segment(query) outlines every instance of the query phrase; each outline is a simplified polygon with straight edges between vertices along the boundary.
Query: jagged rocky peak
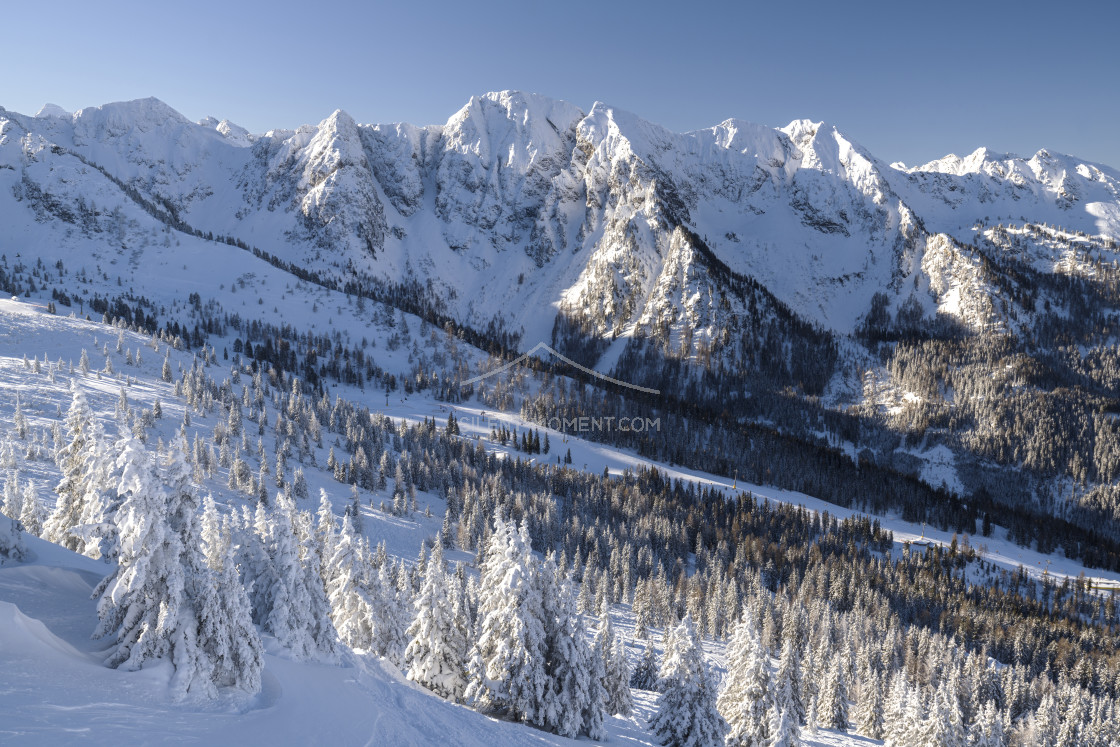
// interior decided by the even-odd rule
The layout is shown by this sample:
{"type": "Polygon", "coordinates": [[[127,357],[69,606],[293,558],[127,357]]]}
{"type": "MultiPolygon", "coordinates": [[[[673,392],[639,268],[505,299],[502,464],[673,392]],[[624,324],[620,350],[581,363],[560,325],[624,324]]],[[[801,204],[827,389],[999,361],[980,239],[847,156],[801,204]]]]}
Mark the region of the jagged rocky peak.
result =
{"type": "Polygon", "coordinates": [[[985,147],[979,147],[971,153],[963,157],[954,154],[950,154],[922,165],[905,169],[909,172],[930,172],[960,175],[971,173],[982,173],[986,164],[1003,162],[1017,157],[999,153],[995,153],[985,147]]]}
{"type": "Polygon", "coordinates": [[[853,180],[869,175],[879,170],[879,162],[864,148],[832,124],[802,119],[792,122],[782,129],[802,153],[801,166],[853,180]]]}
{"type": "Polygon", "coordinates": [[[773,165],[784,165],[791,157],[800,158],[800,154],[789,135],[781,130],[740,119],[729,119],[716,126],[702,132],[711,132],[715,144],[720,147],[758,158],[763,162],[773,165]]]}
{"type": "Polygon", "coordinates": [[[462,251],[471,247],[488,246],[499,248],[531,241],[533,224],[554,179],[570,163],[575,141],[575,127],[584,115],[578,107],[534,94],[505,91],[474,97],[442,127],[435,156],[436,215],[446,223],[443,234],[451,250],[462,251]]]}
{"type": "Polygon", "coordinates": [[[376,185],[357,124],[349,114],[339,108],[317,126],[303,126],[287,137],[270,163],[268,179],[292,195],[288,211],[297,217],[297,224],[289,233],[322,248],[333,247],[336,252],[366,258],[374,256],[384,243],[386,227],[383,206],[377,194],[376,185]]]}
{"type": "Polygon", "coordinates": [[[73,115],[76,131],[88,137],[115,137],[132,131],[147,132],[169,125],[187,125],[192,124],[180,113],[154,96],[130,101],[111,103],[96,107],[83,108],[73,115]]]}
{"type": "Polygon", "coordinates": [[[579,108],[567,103],[535,94],[512,91],[500,91],[474,97],[461,109],[449,119],[443,129],[443,146],[445,151],[472,154],[485,164],[496,163],[506,168],[513,168],[524,173],[531,169],[535,158],[551,155],[567,146],[569,134],[584,114],[579,108]]]}
{"type": "Polygon", "coordinates": [[[647,152],[666,151],[682,136],[654,123],[647,121],[628,111],[600,102],[595,102],[588,115],[580,124],[579,130],[582,137],[596,147],[604,145],[610,148],[620,148],[623,156],[633,152],[647,152]]]}
{"type": "Polygon", "coordinates": [[[225,138],[229,143],[240,146],[250,146],[255,139],[248,130],[226,119],[219,120],[211,116],[207,116],[198,122],[199,126],[209,130],[214,130],[225,138]]]}
{"type": "Polygon", "coordinates": [[[39,110],[35,116],[40,119],[51,118],[71,119],[72,113],[53,103],[47,103],[39,110]]]}
{"type": "Polygon", "coordinates": [[[906,169],[909,173],[929,172],[961,176],[972,174],[986,175],[998,179],[1012,179],[1017,175],[1028,180],[1051,181],[1056,177],[1060,179],[1064,171],[1078,171],[1078,165],[1085,162],[1075,157],[1041,149],[1030,158],[1010,153],[995,152],[983,146],[964,157],[951,154],[918,167],[906,169]]]}
{"type": "Polygon", "coordinates": [[[277,145],[269,166],[270,179],[282,179],[294,169],[299,175],[301,187],[313,187],[335,172],[347,166],[366,168],[366,161],[357,125],[349,115],[341,110],[337,110],[317,125],[303,125],[293,131],[287,130],[271,131],[265,135],[266,139],[277,145]]]}
{"type": "Polygon", "coordinates": [[[304,174],[313,181],[346,166],[357,166],[364,169],[368,168],[357,125],[351,116],[339,108],[319,124],[315,134],[307,146],[307,170],[304,174]]]}

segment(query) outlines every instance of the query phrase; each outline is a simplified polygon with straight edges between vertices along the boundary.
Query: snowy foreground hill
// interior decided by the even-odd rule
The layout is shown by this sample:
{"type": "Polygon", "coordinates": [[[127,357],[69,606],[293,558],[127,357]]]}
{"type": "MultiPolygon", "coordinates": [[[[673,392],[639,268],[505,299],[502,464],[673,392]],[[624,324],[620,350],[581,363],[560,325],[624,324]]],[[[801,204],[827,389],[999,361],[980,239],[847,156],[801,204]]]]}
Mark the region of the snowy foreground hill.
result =
{"type": "MultiPolygon", "coordinates": [[[[326,661],[308,661],[266,633],[259,691],[225,687],[214,697],[174,695],[175,666],[165,658],[149,662],[139,672],[104,667],[110,641],[90,639],[99,617],[92,593],[114,563],[80,555],[24,533],[19,558],[9,557],[0,564],[0,666],[4,673],[2,732],[7,743],[69,743],[77,737],[99,744],[129,739],[147,743],[186,739],[220,743],[558,744],[568,740],[530,727],[499,721],[442,699],[405,679],[396,664],[369,649],[341,647],[326,661]]],[[[209,441],[229,423],[229,414],[169,381],[192,371],[225,377],[231,369],[203,354],[178,350],[170,343],[103,324],[53,316],[27,302],[0,301],[0,381],[5,394],[3,419],[14,427],[4,448],[5,500],[19,503],[26,525],[42,527],[64,472],[54,463],[58,444],[66,445],[65,414],[74,399],[73,385],[82,392],[99,426],[109,434],[131,423],[154,452],[182,431],[209,441]],[[83,373],[82,358],[97,360],[83,373]],[[158,404],[161,416],[144,422],[158,404]],[[26,508],[29,492],[39,509],[26,508]]],[[[360,508],[362,531],[371,544],[384,543],[389,559],[416,560],[425,539],[438,535],[448,503],[434,490],[416,491],[416,508],[395,516],[391,508],[398,477],[364,495],[360,508]]],[[[546,431],[577,465],[595,472],[601,464],[618,477],[657,465],[669,477],[708,487],[846,516],[854,513],[803,495],[732,482],[728,478],[661,465],[611,447],[546,431]]],[[[524,432],[532,424],[514,415],[491,412],[470,403],[450,404],[420,393],[406,398],[396,394],[382,411],[402,424],[420,425],[456,412],[465,439],[484,438],[496,428],[524,432]]],[[[1059,557],[1038,555],[1007,541],[992,539],[980,552],[993,565],[971,561],[964,574],[990,584],[992,572],[1027,570],[1017,584],[1052,573],[1074,576],[1084,571],[1059,557]]],[[[657,693],[634,688],[632,716],[606,718],[603,739],[614,744],[659,744],[649,725],[657,712],[657,693]]],[[[324,469],[333,438],[328,432],[321,447],[311,444],[312,455],[299,456],[306,485],[296,493],[313,495],[324,488],[336,515],[351,507],[350,488],[324,469]]],[[[646,646],[663,655],[662,626],[639,636],[634,603],[613,604],[609,613],[631,666],[641,666],[646,646]]],[[[215,464],[196,470],[197,490],[213,496],[221,511],[252,505],[252,487],[231,488],[224,470],[215,464]]],[[[897,552],[903,541],[949,546],[950,535],[889,518],[897,552]]],[[[728,644],[722,636],[703,643],[714,676],[728,677],[728,644]]],[[[814,735],[802,734],[805,744],[858,744],[876,741],[821,728],[814,735]]],[[[286,397],[278,393],[265,396],[264,417],[246,412],[245,425],[262,420],[275,424],[286,397]]],[[[495,440],[485,450],[510,460],[519,453],[495,440]]],[[[271,426],[261,440],[270,455],[278,446],[271,426]]],[[[1120,574],[1106,574],[1092,580],[1097,584],[1120,583],[1120,574]]],[[[450,549],[447,557],[470,562],[472,554],[450,549]]],[[[315,510],[314,500],[297,499],[298,509],[315,510]]],[[[362,396],[355,387],[340,387],[342,395],[362,396]]],[[[251,369],[245,369],[242,381],[250,390],[251,369]]],[[[921,711],[906,716],[921,725],[921,711]]]]}
{"type": "MultiPolygon", "coordinates": [[[[531,728],[496,720],[440,698],[404,678],[393,664],[367,651],[342,650],[332,661],[302,661],[267,634],[259,692],[227,688],[215,698],[173,695],[174,666],[169,660],[151,662],[138,672],[105,667],[106,641],[91,638],[99,617],[93,590],[112,569],[114,564],[75,553],[24,532],[20,557],[0,557],[0,670],[5,676],[0,698],[0,733],[7,744],[119,743],[122,738],[140,743],[193,740],[216,744],[434,744],[479,745],[564,744],[569,740],[531,728]]],[[[53,316],[27,302],[0,301],[0,388],[4,393],[2,419],[8,424],[27,423],[23,438],[13,431],[4,447],[5,499],[14,494],[21,507],[29,491],[38,505],[38,518],[26,511],[25,524],[41,526],[54,501],[54,488],[63,477],[54,460],[54,435],[73,399],[72,384],[82,391],[99,426],[111,433],[121,426],[118,403],[141,418],[158,404],[162,415],[145,432],[148,445],[171,440],[187,421],[187,435],[209,436],[227,420],[189,403],[161,374],[166,359],[177,374],[198,364],[199,357],[141,335],[90,322],[53,316]],[[97,357],[101,364],[87,373],[81,371],[82,357],[97,357]],[[105,360],[118,362],[118,373],[106,373],[105,360]]],[[[447,503],[428,492],[419,492],[417,511],[403,517],[362,505],[363,532],[371,544],[384,543],[390,558],[414,562],[424,542],[438,533],[447,503]]],[[[656,693],[635,689],[633,716],[607,718],[605,741],[618,744],[659,744],[646,723],[656,711],[656,693]]],[[[401,422],[419,423],[449,407],[428,397],[396,398],[386,411],[401,422]]],[[[303,472],[313,494],[325,488],[338,515],[350,504],[350,490],[322,469],[307,466],[303,472]]],[[[569,448],[578,459],[606,461],[618,471],[639,464],[633,456],[572,439],[569,448]]],[[[214,497],[221,509],[245,505],[245,493],[230,489],[221,475],[199,481],[199,489],[214,497]]],[[[623,606],[612,609],[612,617],[636,664],[639,643],[633,635],[634,616],[623,606]]],[[[855,744],[867,741],[823,730],[805,744],[855,744]]],[[[725,665],[725,642],[705,643],[711,663],[721,671],[725,665]]],[[[466,431],[483,429],[469,425],[478,409],[457,407],[466,431]]],[[[392,499],[392,489],[376,491],[369,501],[392,499]]],[[[527,425],[515,417],[494,415],[511,427],[527,425]]],[[[719,477],[690,475],[700,484],[713,484],[719,477]]],[[[329,448],[316,450],[318,463],[326,464],[329,448]]],[[[470,554],[449,550],[449,557],[468,561],[470,554]]],[[[495,443],[494,453],[511,456],[512,450],[495,443]]],[[[275,450],[273,433],[264,435],[269,453],[275,450]]],[[[0,552],[9,537],[5,523],[0,552]]],[[[216,363],[204,367],[217,376],[216,363]]]]}
{"type": "Polygon", "coordinates": [[[399,744],[675,744],[1106,745],[1120,729],[1120,622],[1114,596],[1120,584],[1120,173],[1046,150],[1027,159],[983,150],[914,168],[883,163],[831,125],[800,120],[778,130],[736,120],[679,135],[600,103],[589,108],[509,91],[473,99],[443,126],[360,125],[339,111],[318,125],[254,135],[227,121],[191,122],[157,99],[30,115],[0,113],[0,741],[399,744]]]}

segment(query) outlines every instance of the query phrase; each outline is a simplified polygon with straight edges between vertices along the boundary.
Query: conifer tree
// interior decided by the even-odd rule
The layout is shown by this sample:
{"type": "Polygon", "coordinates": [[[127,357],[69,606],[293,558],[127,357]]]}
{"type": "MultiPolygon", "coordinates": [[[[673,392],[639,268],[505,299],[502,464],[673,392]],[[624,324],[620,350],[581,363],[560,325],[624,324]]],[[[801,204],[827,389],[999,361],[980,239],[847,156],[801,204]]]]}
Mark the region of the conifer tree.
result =
{"type": "Polygon", "coordinates": [[[512,719],[535,723],[539,722],[548,682],[545,670],[545,631],[543,618],[543,603],[533,566],[527,532],[523,526],[521,532],[497,516],[481,569],[480,596],[478,603],[479,632],[470,654],[468,666],[469,681],[465,697],[483,711],[502,713],[512,719]]]}
{"type": "Polygon", "coordinates": [[[18,561],[25,557],[27,551],[19,522],[0,513],[0,566],[5,560],[18,561]]]}
{"type": "Polygon", "coordinates": [[[642,655],[631,677],[631,687],[644,690],[654,690],[657,685],[660,667],[652,642],[647,641],[642,655]]]}
{"type": "Polygon", "coordinates": [[[649,726],[665,745],[676,747],[706,747],[723,744],[728,727],[716,706],[716,691],[701,650],[700,641],[690,617],[686,616],[667,638],[665,656],[658,685],[661,694],[657,702],[658,709],[649,726]]]}
{"type": "Polygon", "coordinates": [[[94,635],[115,638],[105,663],[134,670],[151,660],[168,656],[173,665],[172,692],[180,698],[192,692],[212,697],[218,686],[236,686],[253,692],[260,687],[260,643],[246,614],[239,586],[223,585],[208,568],[201,549],[197,515],[197,501],[189,484],[189,469],[185,462],[185,445],[181,440],[172,445],[164,468],[157,475],[138,441],[126,439],[117,461],[120,477],[118,492],[124,500],[115,515],[120,538],[118,568],[97,587],[99,624],[94,635]]]}
{"type": "Polygon", "coordinates": [[[1004,736],[1002,720],[994,702],[989,700],[981,707],[976,721],[971,730],[974,747],[1004,747],[1004,736]]]}
{"type": "Polygon", "coordinates": [[[875,739],[882,739],[884,735],[883,702],[880,676],[872,670],[868,670],[862,678],[859,691],[860,696],[856,711],[856,722],[858,730],[862,735],[875,739]]]}
{"type": "Polygon", "coordinates": [[[212,665],[210,679],[216,687],[235,687],[252,693],[260,691],[263,665],[263,647],[258,633],[252,622],[249,600],[237,570],[231,548],[226,544],[219,569],[196,575],[191,592],[194,599],[199,600],[199,640],[212,665]]]}
{"type": "Polygon", "coordinates": [[[216,687],[234,687],[251,692],[259,691],[263,648],[250,616],[247,596],[231,562],[225,574],[216,574],[208,566],[202,547],[197,495],[191,481],[191,471],[187,461],[187,442],[181,433],[169,446],[158,475],[167,497],[169,530],[178,536],[181,554],[178,561],[185,580],[180,634],[176,636],[189,651],[192,639],[198,652],[186,663],[174,655],[176,675],[172,683],[181,697],[197,686],[202,692],[214,695],[216,687]]]}
{"type": "MultiPolygon", "coordinates": [[[[596,741],[605,739],[604,718],[606,714],[607,693],[603,683],[606,672],[604,664],[597,651],[592,648],[586,648],[589,658],[589,665],[587,670],[589,694],[583,709],[580,734],[596,741]]],[[[582,618],[577,618],[578,622],[574,634],[577,641],[584,641],[586,633],[582,624],[582,618]]]]}
{"type": "Polygon", "coordinates": [[[766,747],[798,747],[801,743],[800,727],[795,718],[789,700],[777,694],[768,715],[768,728],[769,736],[766,747]]]}
{"type": "Polygon", "coordinates": [[[457,702],[461,700],[466,687],[466,664],[469,651],[468,624],[459,600],[462,592],[457,576],[447,574],[444,564],[441,545],[437,543],[429,560],[421,589],[413,603],[416,614],[407,631],[410,639],[405,655],[407,677],[441,696],[457,702]]]}
{"type": "Polygon", "coordinates": [[[302,468],[298,467],[294,470],[292,489],[293,498],[300,500],[308,499],[308,485],[302,468]]]}
{"type": "Polygon", "coordinates": [[[403,668],[405,651],[408,641],[407,629],[412,618],[411,589],[402,565],[393,573],[390,563],[383,563],[379,566],[375,588],[370,590],[371,596],[375,601],[373,649],[380,655],[385,657],[396,667],[403,668]]]}
{"type": "Polygon", "coordinates": [[[202,547],[208,566],[215,571],[221,571],[231,544],[223,535],[221,522],[213,495],[208,493],[202,503],[203,509],[201,519],[201,535],[202,547]]]}
{"type": "Polygon", "coordinates": [[[783,644],[782,652],[777,673],[772,680],[772,693],[768,725],[769,733],[768,747],[791,747],[800,744],[800,723],[793,692],[796,671],[789,661],[793,658],[793,646],[791,638],[786,638],[783,644]]]}
{"type": "Polygon", "coordinates": [[[127,440],[117,462],[121,472],[119,491],[124,499],[117,516],[121,547],[117,571],[106,578],[95,593],[101,597],[98,606],[99,624],[95,634],[99,637],[113,635],[116,641],[107,659],[108,666],[137,669],[146,661],[169,654],[178,624],[184,591],[183,570],[178,562],[182,551],[179,539],[168,526],[167,499],[139,442],[127,440]]]}
{"type": "Polygon", "coordinates": [[[315,531],[315,542],[322,561],[324,573],[327,566],[329,548],[333,548],[337,537],[338,529],[338,523],[333,512],[333,507],[325,490],[320,488],[320,500],[315,531]]]}
{"type": "Polygon", "coordinates": [[[26,440],[29,432],[29,426],[25,415],[23,411],[21,399],[17,392],[16,399],[16,404],[15,411],[13,415],[13,423],[17,437],[21,440],[26,440]]]}
{"type": "Polygon", "coordinates": [[[368,572],[362,544],[354,532],[349,517],[343,517],[337,541],[331,551],[330,558],[326,566],[327,593],[331,608],[331,619],[341,640],[354,650],[371,650],[373,643],[373,628],[374,604],[363,582],[368,572]]]}
{"type": "Polygon", "coordinates": [[[903,672],[896,672],[892,679],[890,688],[884,711],[884,740],[887,745],[904,745],[908,734],[910,713],[910,694],[903,672]]]}
{"type": "Polygon", "coordinates": [[[301,546],[293,525],[295,509],[291,499],[282,493],[277,496],[276,507],[269,519],[268,535],[263,537],[271,563],[271,573],[261,575],[259,583],[270,585],[263,591],[262,598],[267,600],[267,609],[257,610],[264,629],[273,634],[281,645],[289,649],[296,660],[332,660],[336,655],[335,640],[336,634],[330,619],[330,606],[322,583],[317,552],[309,546],[301,546]]]}
{"type": "Polygon", "coordinates": [[[24,529],[28,533],[38,537],[42,534],[43,510],[39,502],[37,486],[34,480],[28,480],[23,490],[21,507],[18,518],[24,529]]]}
{"type": "Polygon", "coordinates": [[[754,627],[749,613],[745,613],[742,620],[734,628],[728,650],[728,674],[717,702],[718,710],[729,726],[728,744],[737,747],[762,747],[767,743],[769,727],[769,712],[772,706],[767,658],[758,634],[754,627]]]}
{"type": "Polygon", "coordinates": [[[930,710],[935,712],[939,722],[939,737],[938,742],[945,747],[967,747],[967,737],[960,706],[958,685],[959,681],[958,674],[955,670],[947,677],[943,678],[936,694],[936,706],[930,710]]]}
{"type": "Polygon", "coordinates": [[[825,728],[846,732],[848,727],[848,710],[847,689],[841,656],[835,656],[829,668],[819,696],[819,725],[825,728]]]}
{"type": "Polygon", "coordinates": [[[1038,707],[1031,716],[1029,726],[1031,744],[1037,747],[1059,747],[1058,736],[1062,720],[1058,708],[1058,704],[1053,692],[1046,692],[1042,697],[1038,707]]]}
{"type": "Polygon", "coordinates": [[[59,451],[58,462],[63,477],[56,488],[58,497],[55,509],[44,524],[43,538],[77,552],[85,546],[81,538],[70,533],[70,528],[80,526],[87,484],[88,459],[97,436],[92,413],[85,395],[74,381],[71,386],[72,400],[66,419],[67,444],[59,451]]]}
{"type": "Polygon", "coordinates": [[[601,735],[606,693],[603,687],[605,669],[602,661],[588,645],[582,618],[576,611],[571,592],[550,555],[538,572],[544,630],[545,668],[548,680],[540,706],[538,723],[545,728],[567,737],[574,737],[582,733],[601,735]]]}
{"type": "Polygon", "coordinates": [[[606,675],[604,682],[607,693],[606,712],[613,715],[629,716],[633,708],[633,700],[630,688],[631,670],[621,638],[615,635],[609,613],[605,610],[601,615],[595,642],[595,648],[605,665],[606,675]]]}
{"type": "MultiPolygon", "coordinates": [[[[17,518],[20,512],[22,505],[22,499],[18,482],[18,473],[14,468],[9,470],[7,478],[4,485],[4,492],[2,505],[0,505],[0,510],[6,515],[12,518],[17,518]]],[[[4,446],[10,448],[11,444],[9,440],[4,446]]]]}
{"type": "Polygon", "coordinates": [[[782,648],[777,671],[775,679],[779,686],[788,688],[789,698],[789,705],[794,722],[801,726],[805,722],[804,686],[799,658],[793,637],[784,635],[782,648]]]}
{"type": "MultiPolygon", "coordinates": [[[[87,467],[84,475],[86,491],[82,501],[82,510],[78,524],[70,529],[70,534],[80,539],[82,553],[92,558],[100,558],[108,562],[117,557],[118,533],[113,517],[121,502],[116,486],[119,479],[113,460],[106,452],[104,441],[99,436],[91,441],[87,453],[87,467]]],[[[117,442],[118,450],[123,442],[117,442]]]]}

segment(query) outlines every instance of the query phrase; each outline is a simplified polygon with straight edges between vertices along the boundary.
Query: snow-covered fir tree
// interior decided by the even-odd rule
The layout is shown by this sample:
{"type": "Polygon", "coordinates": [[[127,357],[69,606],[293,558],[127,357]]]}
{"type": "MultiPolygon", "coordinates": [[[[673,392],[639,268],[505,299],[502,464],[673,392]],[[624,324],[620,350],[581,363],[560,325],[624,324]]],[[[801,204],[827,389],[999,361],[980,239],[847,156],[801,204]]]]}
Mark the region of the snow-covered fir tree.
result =
{"type": "Polygon", "coordinates": [[[0,513],[0,565],[6,561],[18,561],[24,558],[27,552],[21,526],[18,521],[0,513]]]}
{"type": "Polygon", "coordinates": [[[867,669],[860,679],[859,688],[859,700],[857,704],[855,716],[857,730],[863,735],[876,739],[882,739],[884,734],[883,700],[880,675],[873,670],[867,669]]]}
{"type": "MultiPolygon", "coordinates": [[[[18,516],[22,507],[22,498],[19,485],[19,474],[13,461],[8,470],[7,476],[4,482],[3,499],[0,503],[0,512],[14,518],[18,516]]],[[[6,449],[11,447],[10,441],[3,445],[0,449],[6,449]]]]}
{"type": "Polygon", "coordinates": [[[621,637],[615,634],[609,612],[605,609],[600,616],[599,625],[595,639],[595,648],[599,656],[603,660],[606,672],[604,683],[607,693],[606,712],[613,715],[629,716],[633,709],[633,698],[630,686],[632,672],[625,650],[625,645],[621,637]]]}
{"type": "Polygon", "coordinates": [[[889,691],[885,701],[883,738],[886,745],[899,746],[906,744],[912,722],[912,715],[911,693],[906,681],[904,673],[897,672],[891,678],[889,691]]]}
{"type": "Polygon", "coordinates": [[[405,652],[407,677],[441,696],[457,702],[461,700],[467,684],[466,665],[469,648],[469,624],[460,600],[463,591],[456,576],[447,573],[444,563],[441,544],[437,543],[428,562],[423,584],[413,603],[416,614],[408,630],[410,641],[405,652]]]}
{"type": "Polygon", "coordinates": [[[325,576],[329,558],[329,548],[333,548],[337,538],[338,530],[338,522],[328,495],[325,490],[321,489],[319,507],[316,513],[316,524],[314,532],[315,545],[320,555],[323,559],[322,565],[325,576]]]}
{"type": "Polygon", "coordinates": [[[1001,716],[994,700],[987,700],[981,708],[975,722],[970,729],[970,736],[972,747],[1005,747],[1005,738],[1001,716]]]}
{"type": "Polygon", "coordinates": [[[43,538],[78,552],[85,546],[80,537],[71,534],[70,529],[80,524],[83,511],[87,485],[87,472],[90,466],[90,453],[93,449],[96,437],[93,415],[84,393],[74,379],[71,386],[72,400],[65,423],[67,442],[58,455],[58,463],[62,473],[62,478],[55,490],[58,497],[53,511],[44,524],[43,538]]]}
{"type": "Polygon", "coordinates": [[[330,616],[331,611],[318,566],[318,555],[311,546],[302,546],[294,530],[295,508],[291,499],[282,493],[277,496],[274,509],[267,518],[268,528],[263,540],[269,560],[268,572],[259,575],[254,583],[262,585],[261,599],[266,600],[267,608],[256,611],[264,630],[273,634],[281,645],[289,649],[295,658],[301,660],[332,660],[336,655],[336,635],[330,616]]]}
{"type": "Polygon", "coordinates": [[[783,642],[778,664],[778,668],[774,678],[776,685],[776,692],[787,692],[789,700],[788,704],[794,723],[803,724],[805,719],[805,708],[803,698],[804,688],[799,655],[793,636],[783,633],[783,642]]]}
{"type": "Polygon", "coordinates": [[[819,725],[825,728],[841,731],[846,731],[848,727],[848,708],[847,685],[842,656],[836,655],[828,667],[826,676],[820,690],[817,716],[819,725]]]}
{"type": "Polygon", "coordinates": [[[263,647],[258,633],[252,622],[250,604],[235,563],[231,547],[224,545],[224,553],[219,568],[194,576],[190,596],[198,601],[199,638],[201,647],[208,656],[211,664],[210,681],[217,687],[233,687],[252,693],[260,691],[263,666],[263,647]]]}
{"type": "Polygon", "coordinates": [[[373,644],[373,633],[374,604],[364,582],[369,573],[364,545],[353,530],[349,517],[343,517],[338,536],[325,567],[324,574],[327,579],[326,590],[331,609],[331,619],[340,638],[346,645],[355,650],[370,650],[373,644]]]}
{"type": "Polygon", "coordinates": [[[376,580],[367,579],[366,587],[374,601],[373,651],[386,658],[397,668],[404,667],[404,656],[408,641],[407,629],[412,618],[411,589],[403,563],[395,566],[384,561],[378,567],[376,580]]]}
{"type": "Polygon", "coordinates": [[[35,480],[28,480],[23,489],[21,505],[18,518],[24,529],[28,533],[35,536],[40,536],[43,530],[44,512],[40,502],[38,490],[35,480]]]}
{"type": "Polygon", "coordinates": [[[564,736],[573,737],[583,734],[595,739],[603,737],[602,727],[607,694],[604,684],[605,666],[597,651],[589,646],[582,616],[577,612],[571,588],[550,555],[539,569],[537,577],[540,590],[545,637],[545,668],[548,680],[539,711],[539,725],[564,736]]]}
{"type": "Polygon", "coordinates": [[[664,745],[672,747],[710,747],[723,744],[728,730],[727,724],[717,708],[715,687],[703,655],[700,640],[690,617],[686,616],[667,638],[665,654],[658,686],[661,693],[657,701],[657,712],[650,722],[651,728],[664,745]]]}
{"type": "Polygon", "coordinates": [[[791,638],[785,638],[777,672],[771,681],[770,711],[768,717],[768,747],[791,747],[800,744],[801,738],[800,734],[801,730],[799,716],[794,696],[795,668],[789,663],[793,658],[793,646],[791,638]]]}
{"type": "MultiPolygon", "coordinates": [[[[185,462],[185,443],[180,440],[172,446],[162,470],[156,471],[139,441],[126,439],[117,463],[122,504],[115,514],[120,544],[118,568],[97,587],[99,623],[94,635],[114,638],[105,663],[133,670],[154,659],[168,657],[173,665],[172,692],[181,698],[190,693],[212,697],[220,685],[255,691],[260,687],[260,642],[248,616],[240,585],[224,586],[208,567],[202,551],[197,512],[198,502],[190,483],[190,471],[185,462]]],[[[225,584],[235,584],[236,576],[225,575],[225,584]]]]}
{"type": "Polygon", "coordinates": [[[113,636],[114,644],[106,660],[109,666],[136,670],[146,661],[167,655],[178,641],[172,638],[182,624],[180,617],[185,591],[185,582],[179,561],[182,554],[181,540],[171,529],[168,522],[168,498],[142,446],[136,440],[128,440],[116,462],[121,472],[118,490],[124,500],[116,516],[120,545],[117,570],[102,582],[95,593],[100,596],[98,611],[100,621],[96,633],[98,637],[113,636]]]}
{"type": "Polygon", "coordinates": [[[631,677],[630,683],[631,687],[646,690],[652,690],[656,688],[659,675],[660,666],[655,649],[651,641],[647,640],[641,657],[631,677]]]}
{"type": "Polygon", "coordinates": [[[468,660],[469,681],[464,697],[482,710],[502,714],[509,718],[534,723],[541,723],[541,710],[549,685],[546,673],[546,635],[540,586],[537,579],[526,528],[518,528],[495,515],[494,526],[481,569],[478,606],[479,631],[468,660]]]}
{"type": "MultiPolygon", "coordinates": [[[[116,557],[118,541],[117,532],[113,517],[121,502],[121,498],[117,490],[120,475],[111,456],[111,452],[98,427],[95,423],[91,430],[93,434],[86,449],[86,468],[83,475],[85,490],[81,503],[81,511],[77,525],[70,527],[70,534],[81,541],[79,551],[92,558],[101,558],[108,562],[116,557]]],[[[119,440],[113,447],[119,450],[124,442],[119,440]]]]}
{"type": "Polygon", "coordinates": [[[716,705],[730,728],[727,736],[728,744],[737,747],[762,747],[767,744],[769,733],[769,712],[773,707],[768,663],[768,659],[759,636],[752,623],[750,614],[746,613],[734,629],[728,648],[728,673],[716,705]]]}
{"type": "Polygon", "coordinates": [[[202,548],[209,567],[217,571],[222,569],[227,555],[232,549],[230,538],[223,530],[222,521],[212,494],[208,493],[202,501],[201,534],[202,548]]]}

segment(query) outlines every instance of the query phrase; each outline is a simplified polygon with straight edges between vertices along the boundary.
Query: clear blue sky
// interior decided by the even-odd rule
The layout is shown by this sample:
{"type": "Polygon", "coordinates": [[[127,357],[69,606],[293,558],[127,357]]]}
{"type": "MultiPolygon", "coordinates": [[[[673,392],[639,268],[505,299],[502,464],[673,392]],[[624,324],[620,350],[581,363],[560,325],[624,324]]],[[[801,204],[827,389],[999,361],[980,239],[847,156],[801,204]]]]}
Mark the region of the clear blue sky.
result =
{"type": "Polygon", "coordinates": [[[734,116],[777,127],[799,117],[829,121],[886,160],[917,164],[950,152],[966,153],[981,145],[1028,155],[1043,146],[1120,167],[1120,8],[1112,2],[843,2],[669,2],[437,0],[422,2],[273,2],[56,2],[46,11],[25,0],[0,9],[0,106],[31,114],[48,100],[69,110],[120,100],[155,95],[194,120],[207,115],[230,119],[254,131],[318,122],[340,107],[362,122],[442,123],[474,94],[503,89],[528,90],[571,101],[585,109],[600,99],[675,130],[697,129],[734,116]]]}

